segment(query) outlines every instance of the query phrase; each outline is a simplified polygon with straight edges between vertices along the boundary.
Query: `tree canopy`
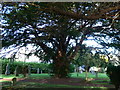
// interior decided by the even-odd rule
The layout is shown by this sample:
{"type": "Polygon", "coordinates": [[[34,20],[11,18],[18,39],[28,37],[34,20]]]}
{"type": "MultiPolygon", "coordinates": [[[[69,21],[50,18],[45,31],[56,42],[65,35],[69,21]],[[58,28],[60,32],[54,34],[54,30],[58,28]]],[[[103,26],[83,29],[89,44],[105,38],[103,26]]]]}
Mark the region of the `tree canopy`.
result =
{"type": "MultiPolygon", "coordinates": [[[[91,36],[96,37],[100,37],[99,40],[102,38],[109,36],[109,38],[112,38],[113,43],[116,43],[117,45],[113,44],[116,46],[119,45],[119,38],[120,40],[119,33],[119,27],[120,29],[119,23],[120,15],[119,17],[120,11],[119,12],[120,7],[120,3],[116,2],[112,3],[87,3],[79,2],[75,3],[71,2],[67,3],[59,3],[55,2],[51,3],[31,2],[26,3],[24,2],[20,3],[19,2],[15,3],[3,3],[3,7],[2,9],[3,13],[2,18],[3,22],[2,23],[2,30],[1,34],[3,37],[1,38],[3,47],[7,47],[11,46],[11,45],[15,47],[17,46],[22,47],[28,45],[26,44],[31,44],[37,46],[35,54],[38,56],[41,56],[41,53],[46,53],[44,54],[49,60],[52,59],[53,61],[53,66],[54,68],[53,73],[54,71],[56,77],[66,77],[68,73],[69,69],[69,65],[70,63],[78,52],[79,51],[84,40],[91,36]],[[74,46],[71,42],[72,39],[74,42],[74,46]]],[[[101,40],[100,43],[102,43],[103,44],[101,40]]]]}

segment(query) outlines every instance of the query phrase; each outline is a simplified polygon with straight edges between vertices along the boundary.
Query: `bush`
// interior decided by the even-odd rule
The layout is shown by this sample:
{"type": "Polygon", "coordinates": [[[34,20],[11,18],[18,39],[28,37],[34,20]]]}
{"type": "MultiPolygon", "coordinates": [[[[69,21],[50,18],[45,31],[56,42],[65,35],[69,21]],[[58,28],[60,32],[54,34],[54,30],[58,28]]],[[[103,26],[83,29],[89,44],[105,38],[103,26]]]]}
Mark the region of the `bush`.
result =
{"type": "Polygon", "coordinates": [[[112,84],[114,84],[116,89],[118,89],[120,85],[120,66],[116,66],[110,65],[109,67],[108,65],[107,72],[106,70],[108,77],[109,77],[112,84]]]}
{"type": "Polygon", "coordinates": [[[69,69],[69,73],[73,73],[75,68],[76,67],[72,64],[70,64],[69,69]]]}

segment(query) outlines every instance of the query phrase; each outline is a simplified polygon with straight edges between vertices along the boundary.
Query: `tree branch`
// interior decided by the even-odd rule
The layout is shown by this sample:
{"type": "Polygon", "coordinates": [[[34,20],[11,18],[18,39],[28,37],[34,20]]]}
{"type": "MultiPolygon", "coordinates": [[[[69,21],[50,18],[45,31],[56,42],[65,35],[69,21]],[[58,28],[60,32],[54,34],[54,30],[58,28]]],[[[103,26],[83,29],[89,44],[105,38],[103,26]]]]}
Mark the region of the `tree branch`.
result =
{"type": "MultiPolygon", "coordinates": [[[[100,18],[105,19],[108,17],[106,17],[106,13],[110,13],[110,11],[115,10],[119,10],[120,8],[120,6],[116,6],[114,7],[110,7],[106,9],[102,10],[99,11],[100,12],[99,15],[97,10],[96,12],[95,12],[91,15],[88,14],[87,16],[83,15],[85,14],[72,12],[66,11],[64,11],[58,8],[55,8],[51,7],[50,10],[55,13],[59,15],[67,16],[67,17],[75,19],[80,19],[91,20],[95,20],[100,18]],[[96,13],[97,13],[97,14],[96,15],[96,13]]],[[[120,19],[120,17],[118,17],[115,19],[120,19]]],[[[112,18],[108,18],[109,19],[114,19],[112,18]]]]}

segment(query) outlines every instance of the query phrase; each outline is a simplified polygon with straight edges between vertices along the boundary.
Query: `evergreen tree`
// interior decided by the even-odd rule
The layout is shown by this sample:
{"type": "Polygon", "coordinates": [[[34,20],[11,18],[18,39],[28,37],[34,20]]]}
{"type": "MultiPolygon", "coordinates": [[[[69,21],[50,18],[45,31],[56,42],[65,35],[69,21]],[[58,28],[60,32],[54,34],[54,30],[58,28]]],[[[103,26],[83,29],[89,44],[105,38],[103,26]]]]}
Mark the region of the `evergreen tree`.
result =
{"type": "MultiPolygon", "coordinates": [[[[51,3],[31,2],[26,3],[24,2],[20,3],[18,2],[16,3],[3,3],[3,9],[2,7],[3,14],[1,17],[3,21],[2,24],[2,33],[1,31],[2,38],[1,38],[3,47],[7,47],[11,46],[15,47],[17,46],[21,47],[26,46],[29,44],[31,44],[35,46],[37,46],[35,54],[36,55],[40,57],[41,53],[43,52],[46,58],[50,60],[51,58],[53,61],[53,71],[56,77],[62,78],[63,77],[67,77],[69,72],[69,66],[71,62],[80,49],[83,41],[87,39],[90,35],[96,35],[96,33],[100,34],[109,31],[108,28],[105,28],[103,32],[103,27],[105,27],[109,26],[113,20],[113,17],[114,21],[119,19],[120,18],[118,15],[114,15],[118,13],[119,7],[119,3],[81,3],[83,2],[75,3],[55,3],[57,2],[51,3]],[[99,26],[95,26],[98,22],[102,22],[107,21],[106,25],[99,26]],[[72,40],[76,41],[74,46],[73,47],[70,41],[72,40]],[[114,16],[116,17],[115,19],[114,16]],[[105,19],[107,18],[108,20],[105,19]]],[[[113,27],[108,27],[111,28],[113,27]]]]}

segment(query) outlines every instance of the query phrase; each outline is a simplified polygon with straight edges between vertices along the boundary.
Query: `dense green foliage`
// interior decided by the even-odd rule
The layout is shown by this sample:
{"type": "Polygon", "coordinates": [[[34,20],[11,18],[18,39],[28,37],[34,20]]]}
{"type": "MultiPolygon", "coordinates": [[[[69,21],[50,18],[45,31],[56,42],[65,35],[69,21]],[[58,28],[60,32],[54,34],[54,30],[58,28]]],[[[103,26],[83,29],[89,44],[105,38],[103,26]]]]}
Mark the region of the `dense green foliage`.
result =
{"type": "Polygon", "coordinates": [[[88,47],[87,47],[84,45],[82,45],[82,48],[76,56],[74,61],[73,62],[74,64],[80,66],[84,65],[92,67],[92,66],[101,67],[105,68],[107,65],[107,61],[106,63],[105,59],[102,59],[99,52],[94,52],[94,55],[92,52],[92,48],[88,47]]]}
{"type": "Polygon", "coordinates": [[[5,74],[6,66],[8,62],[10,65],[10,73],[13,74],[14,74],[15,69],[18,65],[19,73],[22,73],[22,68],[25,66],[30,66],[31,68],[31,73],[37,73],[37,68],[41,68],[39,69],[42,70],[44,74],[46,72],[47,73],[49,69],[49,67],[48,69],[49,64],[40,63],[36,63],[30,62],[31,63],[26,63],[19,61],[15,61],[11,63],[10,63],[8,59],[3,60],[5,59],[0,59],[0,63],[2,63],[2,74],[5,74]]]}
{"type": "Polygon", "coordinates": [[[104,38],[106,39],[107,37],[111,38],[113,43],[118,43],[118,45],[114,45],[117,46],[119,45],[119,23],[117,23],[117,22],[120,17],[116,14],[119,13],[119,3],[115,2],[116,3],[84,3],[80,2],[72,3],[74,2],[66,3],[59,3],[55,2],[51,3],[31,2],[17,3],[11,3],[7,2],[9,3],[3,3],[3,6],[2,11],[3,11],[2,20],[5,22],[2,22],[2,31],[1,33],[2,37],[0,40],[4,41],[3,42],[3,47],[10,47],[8,46],[17,47],[21,47],[26,46],[29,44],[36,46],[36,48],[35,52],[31,52],[39,57],[44,56],[44,60],[48,61],[51,60],[53,61],[53,71],[55,74],[55,76],[60,78],[65,77],[68,75],[70,69],[69,68],[70,63],[71,63],[76,55],[82,47],[83,41],[92,36],[102,41],[99,42],[104,46],[105,45],[102,39],[100,38],[104,38]],[[111,23],[111,21],[115,23],[115,27],[112,27],[114,23],[111,23]],[[73,40],[75,44],[71,43],[71,40],[73,40]],[[115,34],[111,36],[111,32],[115,34]],[[100,26],[97,24],[101,23],[101,25],[100,26]]]}
{"type": "MultiPolygon", "coordinates": [[[[9,59],[0,59],[0,63],[2,63],[2,74],[5,74],[6,66],[8,62],[10,65],[10,73],[13,74],[14,74],[15,69],[18,65],[19,73],[23,72],[21,71],[24,66],[30,66],[31,68],[31,73],[37,73],[37,69],[39,68],[41,72],[42,69],[42,73],[48,73],[53,74],[52,70],[53,70],[52,64],[39,63],[31,62],[27,62],[25,63],[21,61],[15,61],[11,63],[10,64],[9,59]]],[[[69,73],[73,73],[74,71],[74,65],[70,64],[69,68],[70,67],[69,73]]]]}
{"type": "Polygon", "coordinates": [[[117,66],[109,65],[107,69],[107,75],[109,76],[110,80],[112,83],[113,84],[115,85],[116,89],[118,89],[120,85],[120,66],[117,66]]]}

